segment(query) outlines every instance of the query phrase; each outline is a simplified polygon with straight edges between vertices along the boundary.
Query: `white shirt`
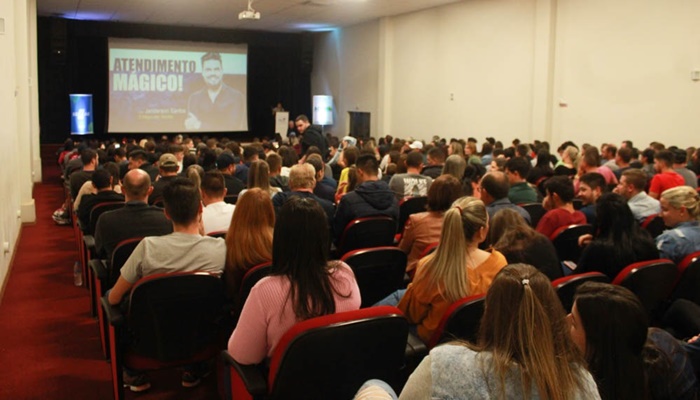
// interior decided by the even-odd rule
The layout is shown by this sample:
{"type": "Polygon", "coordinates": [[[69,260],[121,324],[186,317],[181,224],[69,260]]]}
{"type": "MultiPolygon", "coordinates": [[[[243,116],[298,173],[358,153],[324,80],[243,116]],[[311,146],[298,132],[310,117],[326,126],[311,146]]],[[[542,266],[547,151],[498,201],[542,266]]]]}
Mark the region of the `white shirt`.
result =
{"type": "Polygon", "coordinates": [[[224,231],[228,230],[234,212],[235,206],[222,201],[218,202],[212,203],[204,207],[202,215],[203,224],[205,233],[208,234],[215,232],[224,231]]]}

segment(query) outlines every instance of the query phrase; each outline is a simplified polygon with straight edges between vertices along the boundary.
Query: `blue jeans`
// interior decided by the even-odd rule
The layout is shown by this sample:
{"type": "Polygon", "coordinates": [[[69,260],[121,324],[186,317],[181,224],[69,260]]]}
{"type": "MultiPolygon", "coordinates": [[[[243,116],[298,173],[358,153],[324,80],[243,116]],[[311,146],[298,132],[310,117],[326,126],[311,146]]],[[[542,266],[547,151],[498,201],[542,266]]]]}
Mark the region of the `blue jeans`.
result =
{"type": "Polygon", "coordinates": [[[374,306],[382,306],[386,305],[391,306],[397,306],[404,295],[406,291],[406,289],[399,289],[385,298],[374,304],[374,306]]]}
{"type": "Polygon", "coordinates": [[[380,388],[385,391],[388,395],[392,397],[392,399],[397,400],[398,397],[393,389],[385,382],[381,380],[377,379],[372,379],[367,381],[362,385],[358,391],[358,393],[367,388],[371,386],[376,386],[380,388]]]}

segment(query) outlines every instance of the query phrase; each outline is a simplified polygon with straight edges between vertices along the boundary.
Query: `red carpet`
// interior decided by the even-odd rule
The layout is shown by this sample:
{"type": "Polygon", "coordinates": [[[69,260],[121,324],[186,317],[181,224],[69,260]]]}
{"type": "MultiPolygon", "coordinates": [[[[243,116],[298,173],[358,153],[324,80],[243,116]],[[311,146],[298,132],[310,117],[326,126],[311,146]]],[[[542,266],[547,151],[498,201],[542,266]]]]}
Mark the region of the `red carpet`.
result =
{"type": "MultiPolygon", "coordinates": [[[[23,226],[17,251],[10,269],[8,281],[0,305],[0,363],[5,369],[0,386],[0,399],[112,399],[110,365],[102,357],[97,322],[89,316],[89,295],[85,287],[74,287],[72,269],[78,255],[71,226],[56,226],[51,217],[52,212],[62,204],[63,193],[58,170],[53,160],[44,154],[44,182],[34,187],[37,220],[36,224],[23,226]]],[[[126,398],[160,399],[217,399],[216,374],[209,376],[199,388],[187,389],[180,387],[180,371],[171,370],[151,374],[153,386],[150,391],[137,395],[127,391],[126,398]]]]}

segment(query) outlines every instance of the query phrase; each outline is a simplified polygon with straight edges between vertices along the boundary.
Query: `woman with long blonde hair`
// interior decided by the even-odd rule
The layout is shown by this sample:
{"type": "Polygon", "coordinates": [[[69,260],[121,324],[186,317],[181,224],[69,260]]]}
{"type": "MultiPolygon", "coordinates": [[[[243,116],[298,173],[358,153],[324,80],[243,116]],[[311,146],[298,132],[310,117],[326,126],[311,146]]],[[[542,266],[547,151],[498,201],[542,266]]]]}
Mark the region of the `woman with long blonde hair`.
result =
{"type": "MultiPolygon", "coordinates": [[[[422,340],[428,341],[439,324],[447,308],[454,302],[466,296],[485,293],[496,275],[507,263],[505,257],[498,251],[485,251],[478,248],[479,244],[486,239],[488,230],[488,216],[484,202],[473,197],[462,197],[454,202],[445,213],[439,244],[435,252],[421,259],[417,266],[414,280],[408,287],[396,306],[403,311],[410,323],[417,325],[417,333],[422,340]]],[[[380,304],[391,304],[391,300],[387,299],[380,304]]],[[[402,294],[396,292],[394,299],[402,294]]]]}
{"type": "Polygon", "coordinates": [[[274,197],[274,195],[282,191],[282,189],[270,185],[269,175],[270,169],[268,163],[263,160],[256,160],[251,163],[248,172],[248,176],[247,189],[242,190],[239,195],[240,196],[244,194],[248,189],[259,188],[268,193],[270,197],[274,197]]]}
{"type": "Polygon", "coordinates": [[[231,298],[236,295],[240,287],[242,279],[246,272],[254,266],[272,259],[272,242],[275,219],[275,214],[269,193],[261,188],[252,188],[239,197],[226,237],[227,252],[224,277],[228,294],[231,298]]]}

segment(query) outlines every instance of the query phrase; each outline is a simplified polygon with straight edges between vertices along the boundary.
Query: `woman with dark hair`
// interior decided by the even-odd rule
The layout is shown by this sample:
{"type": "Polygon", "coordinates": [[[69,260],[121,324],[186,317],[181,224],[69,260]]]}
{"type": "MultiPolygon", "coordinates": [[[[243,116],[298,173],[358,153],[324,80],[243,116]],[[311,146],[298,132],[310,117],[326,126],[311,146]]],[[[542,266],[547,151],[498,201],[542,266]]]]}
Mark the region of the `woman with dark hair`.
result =
{"type": "Polygon", "coordinates": [[[596,271],[604,273],[612,280],[623,269],[628,265],[636,262],[655,259],[659,258],[659,253],[652,238],[647,231],[641,228],[635,219],[625,200],[621,195],[613,193],[605,193],[599,197],[596,203],[596,221],[594,227],[595,238],[590,235],[584,235],[578,240],[582,244],[588,243],[582,253],[576,269],[577,273],[596,271]]]}
{"type": "Polygon", "coordinates": [[[564,276],[555,248],[549,239],[532,228],[519,213],[512,209],[505,208],[498,211],[490,222],[489,235],[489,241],[494,249],[502,253],[509,263],[523,263],[533,265],[546,275],[551,280],[564,276]]]}
{"type": "Polygon", "coordinates": [[[226,242],[227,252],[224,279],[226,284],[227,293],[232,299],[238,293],[242,279],[247,271],[254,266],[272,259],[272,243],[275,220],[275,213],[269,193],[261,188],[251,188],[244,194],[240,195],[236,205],[237,212],[233,214],[229,228],[226,235],[226,242]]]}
{"type": "Polygon", "coordinates": [[[527,178],[527,182],[537,187],[542,195],[545,195],[543,183],[546,179],[554,175],[554,171],[551,165],[551,160],[552,158],[548,150],[543,148],[538,151],[535,165],[528,174],[527,178]]]}
{"type": "MultiPolygon", "coordinates": [[[[559,400],[570,399],[600,399],[594,381],[570,336],[564,311],[549,280],[534,267],[524,264],[510,264],[500,271],[486,294],[484,312],[481,320],[476,344],[454,342],[436,347],[424,359],[409,378],[399,399],[487,399],[491,398],[506,399],[522,398],[559,400]]],[[[381,386],[370,380],[357,395],[356,399],[382,398],[365,396],[371,391],[381,394],[381,386]]]]}
{"type": "Polygon", "coordinates": [[[408,254],[406,271],[411,277],[415,272],[416,266],[425,248],[432,243],[439,241],[443,223],[444,213],[450,207],[453,202],[462,196],[462,185],[458,179],[450,175],[442,175],[434,180],[428,191],[428,211],[410,215],[404,229],[399,247],[408,254]]]}
{"type": "Polygon", "coordinates": [[[589,369],[596,381],[601,398],[605,400],[648,399],[696,399],[696,380],[692,367],[679,343],[669,334],[659,329],[648,329],[648,320],[646,312],[638,298],[630,291],[622,286],[593,282],[583,283],[577,290],[572,312],[568,315],[571,337],[586,359],[589,369]]]}
{"type": "Polygon", "coordinates": [[[292,196],[280,209],[274,229],[272,254],[273,274],[260,281],[253,287],[241,313],[237,326],[229,340],[228,351],[235,360],[242,364],[257,364],[270,356],[283,334],[297,322],[318,316],[359,309],[360,303],[360,293],[353,273],[349,266],[340,261],[329,262],[330,237],[325,212],[315,200],[292,196]]]}

